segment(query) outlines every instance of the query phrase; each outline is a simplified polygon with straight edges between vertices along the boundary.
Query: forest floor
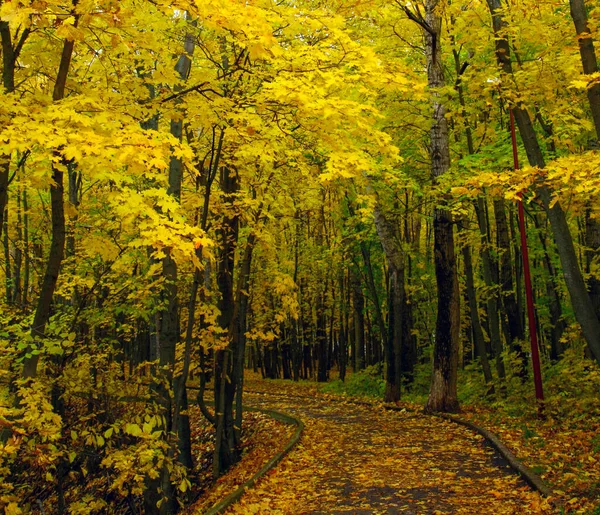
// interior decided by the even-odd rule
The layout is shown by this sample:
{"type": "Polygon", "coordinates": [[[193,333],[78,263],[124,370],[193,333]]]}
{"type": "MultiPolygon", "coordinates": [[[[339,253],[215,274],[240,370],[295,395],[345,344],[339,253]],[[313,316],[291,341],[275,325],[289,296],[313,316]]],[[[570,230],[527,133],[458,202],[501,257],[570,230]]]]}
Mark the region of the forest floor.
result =
{"type": "Polygon", "coordinates": [[[549,503],[530,489],[485,442],[483,438],[456,424],[411,410],[387,411],[379,405],[352,401],[318,392],[314,383],[268,382],[251,377],[246,382],[244,404],[286,412],[301,419],[306,426],[299,445],[274,469],[228,510],[227,514],[356,514],[508,514],[553,513],[549,503]]]}

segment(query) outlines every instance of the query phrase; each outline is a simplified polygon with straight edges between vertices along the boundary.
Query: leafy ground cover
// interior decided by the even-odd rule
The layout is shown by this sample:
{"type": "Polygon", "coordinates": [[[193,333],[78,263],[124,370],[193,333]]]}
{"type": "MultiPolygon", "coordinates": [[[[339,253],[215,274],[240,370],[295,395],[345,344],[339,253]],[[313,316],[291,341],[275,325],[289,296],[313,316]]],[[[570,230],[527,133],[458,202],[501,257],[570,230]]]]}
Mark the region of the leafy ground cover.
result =
{"type": "MultiPolygon", "coordinates": [[[[568,351],[561,362],[544,368],[544,382],[546,397],[544,408],[545,418],[539,419],[530,378],[523,384],[517,377],[505,384],[503,393],[496,384],[499,395],[486,397],[481,393],[486,390],[479,367],[475,365],[468,366],[460,376],[459,395],[461,402],[461,417],[493,432],[530,468],[541,476],[554,492],[558,512],[596,515],[600,513],[600,370],[591,362],[585,362],[568,351]]],[[[344,383],[335,380],[322,386],[322,391],[357,398],[378,399],[383,380],[374,370],[349,375],[344,383]]],[[[414,410],[421,410],[427,395],[427,370],[423,369],[417,375],[414,388],[404,395],[401,405],[414,410]]]]}
{"type": "Polygon", "coordinates": [[[226,513],[233,514],[269,513],[276,514],[309,514],[342,513],[365,514],[394,513],[482,513],[508,514],[521,513],[551,513],[551,506],[512,473],[479,436],[460,426],[413,411],[389,412],[377,404],[360,403],[318,393],[314,384],[303,383],[267,382],[249,379],[245,402],[290,413],[301,418],[305,424],[305,432],[299,446],[280,464],[226,513]]]}
{"type": "Polygon", "coordinates": [[[198,482],[195,488],[194,502],[183,513],[203,513],[234,491],[243,483],[248,480],[278,451],[282,450],[293,434],[294,427],[275,420],[266,414],[254,412],[246,412],[244,419],[243,457],[228,473],[222,476],[215,482],[212,477],[212,454],[214,447],[214,432],[203,417],[193,417],[202,424],[202,429],[196,433],[201,436],[195,447],[195,455],[197,459],[196,469],[199,473],[198,482]]]}

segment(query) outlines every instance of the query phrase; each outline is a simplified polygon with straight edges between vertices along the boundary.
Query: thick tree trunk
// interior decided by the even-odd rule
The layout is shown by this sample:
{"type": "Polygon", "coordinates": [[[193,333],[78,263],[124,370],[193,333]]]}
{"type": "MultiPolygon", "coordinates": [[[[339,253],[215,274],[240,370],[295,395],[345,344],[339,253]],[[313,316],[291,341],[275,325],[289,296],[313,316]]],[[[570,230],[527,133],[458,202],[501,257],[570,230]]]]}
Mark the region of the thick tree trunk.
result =
{"type": "MultiPolygon", "coordinates": [[[[576,30],[583,69],[585,74],[589,75],[598,72],[597,58],[588,22],[585,0],[570,0],[570,9],[576,30]]],[[[591,210],[587,208],[585,220],[586,272],[590,273],[591,262],[598,254],[600,247],[600,225],[597,220],[590,216],[591,210]]],[[[600,83],[594,82],[587,89],[587,95],[596,132],[596,137],[600,142],[600,83]]],[[[596,315],[600,319],[600,278],[591,275],[588,280],[588,290],[596,315]]]]}
{"type": "MultiPolygon", "coordinates": [[[[551,225],[575,317],[581,326],[583,334],[596,361],[600,364],[600,322],[589,296],[578,261],[565,213],[558,201],[553,203],[552,192],[546,184],[540,184],[537,188],[537,193],[541,199],[551,225]]],[[[545,161],[531,119],[526,109],[520,106],[514,106],[513,111],[530,165],[545,168],[545,161]]],[[[503,71],[508,78],[512,73],[512,65],[510,57],[510,46],[502,31],[506,25],[501,10],[501,0],[487,0],[492,16],[495,35],[497,59],[503,71]]]]}
{"type": "MultiPolygon", "coordinates": [[[[460,327],[460,314],[459,293],[454,246],[453,223],[451,213],[446,209],[437,206],[434,211],[434,260],[438,294],[437,304],[438,308],[433,356],[433,372],[430,393],[425,408],[427,412],[452,412],[458,410],[457,387],[458,343],[460,327]]],[[[430,149],[432,178],[434,182],[450,168],[448,127],[445,108],[436,90],[445,86],[443,63],[440,49],[442,17],[437,8],[440,0],[425,0],[426,15],[425,21],[429,29],[425,31],[429,87],[434,93],[430,149]]]]}
{"type": "MultiPolygon", "coordinates": [[[[585,0],[569,0],[571,14],[576,30],[582,65],[585,74],[588,75],[598,72],[598,68],[595,50],[594,43],[588,23],[588,18],[586,9],[585,0]]],[[[587,87],[587,95],[597,136],[600,140],[600,85],[596,82],[587,87]]]]}

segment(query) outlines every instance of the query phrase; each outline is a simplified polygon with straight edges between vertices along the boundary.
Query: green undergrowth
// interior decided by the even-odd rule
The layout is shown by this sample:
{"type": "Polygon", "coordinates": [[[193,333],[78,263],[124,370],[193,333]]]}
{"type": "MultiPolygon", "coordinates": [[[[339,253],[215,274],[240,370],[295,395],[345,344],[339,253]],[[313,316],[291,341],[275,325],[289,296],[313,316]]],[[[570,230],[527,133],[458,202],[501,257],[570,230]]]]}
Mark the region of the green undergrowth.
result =
{"type": "MultiPolygon", "coordinates": [[[[532,373],[529,368],[526,374],[520,373],[518,356],[510,353],[503,355],[507,378],[500,383],[495,376],[495,363],[491,362],[495,379],[492,384],[485,384],[480,364],[477,360],[460,368],[458,375],[458,395],[461,408],[460,417],[494,432],[529,468],[542,477],[553,491],[553,500],[559,513],[571,514],[600,515],[600,367],[593,361],[584,357],[583,348],[574,345],[565,352],[560,361],[553,363],[546,361],[541,368],[545,400],[543,407],[544,417],[539,418],[532,373]]],[[[321,391],[333,394],[382,400],[385,389],[384,372],[375,366],[347,376],[345,382],[337,380],[320,387],[321,391]]],[[[403,388],[401,403],[424,406],[428,396],[431,373],[431,365],[417,365],[412,384],[403,388]]]]}
{"type": "Polygon", "coordinates": [[[361,371],[347,374],[345,381],[338,379],[331,381],[320,386],[320,391],[326,393],[356,397],[362,397],[382,399],[385,391],[385,382],[382,376],[381,365],[374,365],[368,367],[361,371]]]}
{"type": "MultiPolygon", "coordinates": [[[[581,350],[569,349],[558,363],[546,363],[542,370],[546,413],[551,418],[575,420],[593,415],[600,415],[600,368],[590,360],[582,359],[581,350]]],[[[520,374],[517,356],[507,353],[504,358],[508,378],[501,382],[495,377],[492,385],[486,385],[479,361],[465,365],[458,373],[458,396],[460,404],[464,406],[479,406],[502,410],[509,416],[535,416],[537,411],[532,373],[529,369],[523,378],[520,374]]],[[[320,391],[331,394],[378,399],[382,399],[385,391],[384,374],[381,365],[373,365],[355,373],[348,373],[344,382],[338,378],[319,386],[320,391]]],[[[431,372],[431,364],[423,364],[416,367],[412,384],[403,386],[402,401],[418,404],[425,404],[428,395],[431,372]]]]}

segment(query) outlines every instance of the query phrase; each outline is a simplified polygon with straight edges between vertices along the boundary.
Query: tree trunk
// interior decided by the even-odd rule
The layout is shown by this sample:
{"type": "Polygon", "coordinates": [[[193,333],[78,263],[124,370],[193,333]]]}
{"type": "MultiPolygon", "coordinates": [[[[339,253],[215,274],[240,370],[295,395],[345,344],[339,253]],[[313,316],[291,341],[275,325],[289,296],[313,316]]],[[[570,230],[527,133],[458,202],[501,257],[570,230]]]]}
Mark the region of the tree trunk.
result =
{"type": "Polygon", "coordinates": [[[328,352],[326,325],[325,300],[325,294],[323,293],[318,300],[317,309],[317,315],[316,338],[318,368],[317,371],[317,382],[326,382],[328,379],[328,352]]]}
{"type": "MultiPolygon", "coordinates": [[[[570,0],[570,10],[576,30],[583,69],[585,74],[589,75],[598,72],[597,57],[595,51],[594,44],[588,24],[585,0],[570,0]]],[[[588,207],[585,218],[585,242],[586,272],[590,274],[591,262],[598,253],[600,246],[600,224],[590,216],[591,211],[588,207]]],[[[587,89],[587,95],[595,127],[596,137],[600,142],[600,84],[594,81],[587,89]]],[[[600,278],[592,275],[588,280],[588,290],[596,315],[600,319],[600,278]]]]}
{"type": "Polygon", "coordinates": [[[399,400],[401,395],[402,365],[404,358],[403,349],[409,346],[410,342],[405,341],[405,333],[404,328],[408,321],[406,316],[406,297],[404,287],[405,256],[399,234],[395,229],[395,225],[384,217],[378,204],[374,211],[375,225],[388,262],[390,289],[388,336],[385,346],[386,374],[386,388],[384,400],[388,402],[395,402],[399,400]]]}
{"type": "Polygon", "coordinates": [[[515,284],[514,286],[509,231],[506,215],[504,198],[494,200],[494,212],[496,223],[497,247],[500,254],[500,282],[502,302],[507,319],[508,341],[513,350],[517,353],[521,362],[521,369],[519,374],[522,378],[526,377],[527,365],[527,357],[523,349],[523,343],[525,336],[520,314],[516,299],[515,284]]]}
{"type": "Polygon", "coordinates": [[[490,291],[487,294],[486,305],[487,319],[491,346],[495,357],[496,370],[499,379],[503,380],[505,377],[505,369],[502,355],[503,347],[500,332],[498,299],[497,295],[497,283],[493,273],[492,258],[490,254],[489,232],[484,199],[480,197],[476,201],[474,205],[478,221],[479,228],[481,236],[481,250],[483,278],[486,285],[490,291]]]}
{"type": "MultiPolygon", "coordinates": [[[[377,326],[380,334],[380,338],[376,345],[380,349],[382,346],[382,342],[386,339],[387,331],[383,317],[378,293],[374,278],[370,252],[363,240],[360,243],[361,252],[367,273],[367,285],[371,299],[372,299],[377,326]]],[[[373,354],[380,354],[376,352],[373,354]]]]}
{"type": "MultiPolygon", "coordinates": [[[[588,293],[578,261],[565,213],[559,202],[552,202],[552,192],[546,184],[538,184],[537,193],[541,199],[551,225],[575,316],[581,327],[585,338],[596,361],[600,364],[600,323],[588,293]]],[[[530,165],[545,168],[545,163],[537,137],[527,110],[519,106],[514,106],[513,111],[530,165]]],[[[512,65],[510,57],[510,47],[508,41],[503,33],[506,23],[502,16],[500,0],[486,0],[492,15],[496,45],[496,53],[503,72],[508,77],[512,75],[512,65]]]]}
{"type": "Polygon", "coordinates": [[[493,378],[489,364],[484,336],[479,316],[478,305],[474,281],[474,275],[472,262],[471,249],[469,245],[465,244],[462,249],[465,271],[466,293],[469,306],[469,310],[474,344],[483,370],[484,378],[488,386],[488,393],[492,394],[494,390],[493,383],[493,378]]]}
{"type": "Polygon", "coordinates": [[[352,277],[353,305],[353,316],[354,332],[353,359],[354,373],[364,369],[365,359],[365,333],[364,310],[364,299],[359,277],[353,272],[352,277]]]}
{"type": "MultiPolygon", "coordinates": [[[[3,61],[2,76],[2,82],[7,95],[15,92],[15,69],[18,57],[31,31],[31,28],[25,28],[20,34],[19,40],[13,42],[11,34],[10,26],[8,21],[0,20],[0,39],[2,47],[2,57],[3,61]]],[[[0,154],[0,234],[4,227],[4,217],[8,199],[8,191],[11,154],[0,154]]],[[[56,84],[54,92],[56,94],[62,86],[62,96],[53,100],[60,100],[64,94],[64,84],[57,89],[56,84]]],[[[70,64],[70,54],[66,63],[65,76],[65,80],[70,64]]],[[[57,79],[57,83],[62,76],[59,68],[59,75],[57,79]]],[[[65,59],[66,55],[63,47],[63,53],[62,57],[65,59]]],[[[61,59],[61,66],[64,64],[61,59]]],[[[72,51],[72,41],[71,43],[71,53],[72,51]]]]}
{"type": "MultiPolygon", "coordinates": [[[[235,438],[233,412],[233,405],[235,393],[235,384],[231,380],[235,358],[232,354],[236,350],[231,341],[227,348],[215,352],[215,379],[214,383],[215,393],[215,413],[217,418],[216,435],[216,442],[213,461],[213,476],[218,477],[239,459],[239,453],[236,447],[235,438]]],[[[235,304],[233,280],[234,276],[235,254],[239,230],[239,216],[235,214],[226,214],[219,230],[219,252],[217,276],[217,283],[220,296],[218,303],[219,312],[218,323],[223,330],[229,332],[232,325],[235,304]]],[[[239,188],[238,177],[227,167],[223,167],[221,171],[221,187],[224,197],[224,202],[232,206],[239,188]]]]}
{"type": "Polygon", "coordinates": [[[31,265],[29,243],[29,216],[28,209],[29,209],[27,197],[27,190],[25,187],[23,190],[23,234],[24,238],[23,243],[23,247],[25,254],[24,276],[23,285],[22,302],[23,306],[27,305],[28,301],[30,278],[30,271],[31,265]]]}
{"type": "Polygon", "coordinates": [[[22,294],[21,281],[24,243],[23,236],[23,221],[22,198],[23,191],[21,187],[17,194],[17,236],[15,248],[13,289],[12,294],[12,301],[17,305],[22,305],[22,294]]]}
{"type": "MultiPolygon", "coordinates": [[[[32,337],[36,340],[44,337],[46,326],[50,317],[50,310],[61,266],[64,256],[66,234],[65,227],[64,198],[63,170],[68,164],[57,149],[54,153],[56,159],[61,161],[62,167],[52,166],[52,183],[50,187],[52,236],[49,255],[31,330],[32,337]]],[[[59,67],[53,93],[53,101],[58,102],[64,98],[66,82],[70,67],[74,46],[74,40],[64,40],[59,67]]],[[[39,356],[36,349],[32,355],[30,348],[24,360],[23,378],[34,378],[37,374],[37,367],[39,356]]],[[[78,16],[75,16],[75,27],[78,22],[78,16]]]]}
{"type": "MultiPolygon", "coordinates": [[[[453,224],[452,217],[449,211],[442,207],[436,207],[434,211],[433,231],[434,235],[434,261],[438,293],[437,304],[438,308],[433,356],[433,372],[430,393],[425,408],[427,412],[453,412],[458,410],[457,387],[457,375],[460,322],[459,292],[454,247],[453,224]]],[[[425,22],[428,28],[425,32],[428,75],[428,84],[433,93],[433,122],[430,133],[431,174],[434,182],[450,168],[448,127],[445,108],[436,90],[445,86],[443,63],[440,46],[442,17],[437,8],[440,0],[426,0],[425,5],[426,13],[425,22]]]]}
{"type": "Polygon", "coordinates": [[[5,208],[4,223],[3,221],[4,226],[3,243],[5,263],[5,295],[7,304],[12,304],[12,297],[13,283],[10,254],[10,247],[8,231],[8,208],[5,208]]]}

